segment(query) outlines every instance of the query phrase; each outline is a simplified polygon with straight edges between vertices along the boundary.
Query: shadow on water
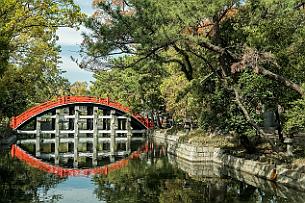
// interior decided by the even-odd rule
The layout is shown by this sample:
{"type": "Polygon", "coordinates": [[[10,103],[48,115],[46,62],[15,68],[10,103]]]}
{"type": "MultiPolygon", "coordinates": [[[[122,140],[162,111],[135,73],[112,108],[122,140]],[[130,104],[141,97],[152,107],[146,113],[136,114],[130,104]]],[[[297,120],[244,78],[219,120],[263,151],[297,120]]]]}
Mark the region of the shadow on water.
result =
{"type": "Polygon", "coordinates": [[[159,202],[163,203],[180,202],[203,202],[207,203],[240,202],[252,203],[257,202],[271,202],[275,203],[294,202],[305,202],[305,195],[301,192],[287,188],[283,186],[275,185],[268,181],[262,180],[246,174],[241,174],[227,169],[222,166],[209,163],[192,163],[167,155],[165,147],[151,143],[146,143],[140,152],[133,159],[127,158],[115,161],[113,164],[118,163],[122,160],[128,159],[128,163],[122,167],[118,167],[114,170],[109,170],[107,174],[102,173],[92,174],[77,174],[84,177],[76,177],[60,176],[38,170],[17,159],[12,159],[8,151],[1,152],[0,161],[0,193],[1,197],[0,202],[70,202],[81,201],[114,203],[125,202],[159,202]]]}

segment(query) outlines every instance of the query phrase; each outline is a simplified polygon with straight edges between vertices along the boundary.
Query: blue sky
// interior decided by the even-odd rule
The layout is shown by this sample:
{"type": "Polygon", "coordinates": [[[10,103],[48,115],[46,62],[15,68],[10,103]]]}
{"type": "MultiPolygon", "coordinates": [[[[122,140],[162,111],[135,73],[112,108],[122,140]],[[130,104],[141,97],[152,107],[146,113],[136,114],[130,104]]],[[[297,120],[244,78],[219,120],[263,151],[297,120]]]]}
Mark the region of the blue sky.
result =
{"type": "MultiPolygon", "coordinates": [[[[62,52],[61,53],[61,59],[62,63],[60,64],[60,68],[67,72],[62,75],[65,77],[72,83],[76,81],[85,81],[89,82],[93,80],[92,73],[88,71],[79,68],[76,63],[71,60],[71,56],[80,60],[79,52],[82,39],[81,33],[86,31],[85,27],[81,27],[80,30],[69,28],[60,28],[57,32],[59,39],[58,43],[61,47],[62,52]]],[[[91,15],[94,11],[92,7],[92,0],[75,0],[76,4],[80,5],[82,12],[86,13],[87,15],[91,15]]]]}

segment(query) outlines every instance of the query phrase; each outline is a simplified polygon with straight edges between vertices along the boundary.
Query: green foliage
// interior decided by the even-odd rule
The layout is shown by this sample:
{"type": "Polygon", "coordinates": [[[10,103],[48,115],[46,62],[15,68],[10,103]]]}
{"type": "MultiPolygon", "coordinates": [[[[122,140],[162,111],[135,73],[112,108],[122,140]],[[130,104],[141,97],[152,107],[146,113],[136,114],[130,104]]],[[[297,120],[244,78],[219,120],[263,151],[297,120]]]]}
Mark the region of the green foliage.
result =
{"type": "Polygon", "coordinates": [[[289,134],[294,134],[300,132],[304,132],[305,128],[305,116],[304,118],[305,112],[305,101],[304,99],[300,99],[291,103],[292,108],[288,110],[285,114],[287,120],[284,127],[285,131],[289,134]]]}
{"type": "Polygon", "coordinates": [[[195,79],[191,82],[187,80],[184,74],[180,72],[177,66],[171,66],[171,68],[168,64],[165,68],[167,68],[168,73],[167,77],[163,78],[162,82],[160,86],[160,91],[165,101],[166,110],[172,114],[175,119],[183,119],[187,117],[196,119],[198,117],[198,113],[200,109],[200,97],[196,94],[197,84],[195,84],[195,79]]]}
{"type": "MultiPolygon", "coordinates": [[[[57,40],[56,31],[58,27],[74,26],[83,18],[83,14],[80,13],[80,8],[74,4],[72,0],[66,1],[59,0],[61,1],[45,0],[41,1],[29,0],[2,0],[0,11],[1,15],[0,28],[0,54],[1,64],[7,64],[9,59],[16,64],[21,65],[27,62],[31,62],[34,58],[34,62],[42,62],[47,63],[50,61],[58,60],[58,49],[55,45],[55,41],[57,40]]],[[[0,71],[1,76],[7,68],[1,65],[0,71]]]]}
{"type": "Polygon", "coordinates": [[[102,71],[94,75],[96,79],[91,88],[91,93],[95,96],[99,96],[104,98],[108,97],[128,106],[132,106],[132,107],[136,108],[141,105],[141,87],[139,82],[140,78],[140,74],[139,74],[131,68],[122,70],[114,68],[110,70],[102,71]]]}
{"type": "MultiPolygon", "coordinates": [[[[200,126],[206,130],[240,134],[252,136],[263,132],[263,112],[268,111],[277,111],[280,106],[288,112],[284,115],[280,115],[283,125],[287,121],[287,126],[292,126],[292,117],[304,117],[298,103],[290,103],[300,99],[303,94],[299,84],[304,83],[305,39],[305,11],[294,6],[299,2],[294,0],[230,1],[226,0],[208,1],[198,1],[146,0],[145,1],[129,0],[127,10],[122,12],[120,7],[113,6],[107,1],[102,1],[95,6],[101,10],[100,15],[93,16],[87,20],[86,25],[92,32],[85,36],[83,51],[89,55],[83,62],[88,68],[92,67],[102,60],[107,60],[111,64],[110,56],[117,54],[135,55],[137,59],[131,62],[122,61],[119,67],[133,67],[140,75],[142,70],[136,64],[148,62],[152,66],[159,64],[168,74],[162,77],[160,85],[160,92],[164,98],[166,109],[179,117],[186,117],[189,111],[194,118],[199,118],[200,126]]],[[[304,119],[298,119],[298,129],[304,119]]]]}
{"type": "Polygon", "coordinates": [[[25,108],[46,100],[58,95],[65,94],[69,82],[61,76],[61,71],[58,67],[60,60],[59,54],[60,48],[56,43],[57,38],[56,31],[59,27],[71,27],[78,26],[84,15],[80,12],[80,8],[71,0],[62,0],[58,1],[48,0],[39,1],[33,0],[0,0],[1,7],[0,10],[1,19],[0,24],[0,97],[1,104],[0,113],[0,120],[22,112],[25,108]]]}
{"type": "Polygon", "coordinates": [[[76,81],[76,82],[70,85],[69,95],[78,96],[88,96],[89,94],[89,90],[87,82],[76,81]]]}
{"type": "MultiPolygon", "coordinates": [[[[140,112],[143,111],[155,111],[159,109],[163,102],[163,100],[160,94],[159,86],[162,78],[165,73],[157,64],[153,66],[148,63],[140,67],[120,68],[119,64],[108,70],[103,70],[98,72],[93,76],[96,80],[91,87],[90,91],[92,95],[106,98],[108,97],[128,106],[132,108],[132,110],[140,112]]],[[[127,57],[119,59],[116,63],[122,63],[121,59],[126,63],[130,63],[130,61],[137,60],[133,57],[127,57]]]]}

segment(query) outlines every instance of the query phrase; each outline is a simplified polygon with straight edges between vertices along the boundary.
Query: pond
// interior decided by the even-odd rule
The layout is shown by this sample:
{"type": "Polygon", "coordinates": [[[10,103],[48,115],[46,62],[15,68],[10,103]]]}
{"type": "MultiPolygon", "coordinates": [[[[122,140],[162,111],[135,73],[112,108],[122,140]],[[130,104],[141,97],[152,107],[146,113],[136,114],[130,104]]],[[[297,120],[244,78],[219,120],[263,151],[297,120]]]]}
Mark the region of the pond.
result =
{"type": "MultiPolygon", "coordinates": [[[[218,166],[210,163],[190,163],[176,158],[166,154],[163,146],[158,146],[148,142],[138,153],[133,153],[133,157],[122,157],[121,161],[117,158],[111,161],[106,161],[104,166],[102,163],[95,167],[109,167],[107,173],[100,172],[83,174],[79,173],[58,175],[55,170],[51,171],[45,170],[32,163],[28,164],[25,158],[23,162],[18,157],[12,158],[9,150],[2,151],[0,155],[0,202],[58,202],[62,203],[77,202],[105,202],[109,203],[122,202],[164,202],[168,203],[175,202],[203,202],[207,203],[214,202],[246,202],[250,203],[259,202],[270,202],[274,203],[291,202],[305,202],[305,194],[296,190],[291,189],[249,176],[236,173],[225,170],[222,166],[218,166]],[[125,162],[118,167],[118,162],[122,163],[122,159],[125,162]],[[115,165],[115,169],[109,170],[115,165]]],[[[56,169],[68,167],[65,170],[88,170],[88,166],[82,163],[83,169],[73,169],[62,164],[56,169]]],[[[52,166],[51,162],[42,161],[48,166],[52,166]]],[[[28,155],[32,156],[29,151],[28,155]]]]}

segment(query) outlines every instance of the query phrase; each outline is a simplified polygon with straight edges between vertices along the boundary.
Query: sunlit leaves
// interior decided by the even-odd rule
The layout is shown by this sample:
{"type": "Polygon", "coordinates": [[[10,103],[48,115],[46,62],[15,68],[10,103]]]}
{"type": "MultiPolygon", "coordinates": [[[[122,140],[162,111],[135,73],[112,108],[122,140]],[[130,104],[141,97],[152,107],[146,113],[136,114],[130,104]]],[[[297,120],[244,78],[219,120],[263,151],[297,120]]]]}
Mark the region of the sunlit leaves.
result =
{"type": "Polygon", "coordinates": [[[0,115],[0,119],[7,116],[11,116],[23,110],[30,105],[47,100],[56,95],[62,94],[58,91],[67,85],[67,81],[60,76],[61,72],[58,67],[60,60],[59,53],[61,48],[55,44],[57,40],[56,31],[59,27],[75,27],[79,26],[84,16],[80,11],[80,8],[71,0],[0,0],[0,14],[1,18],[0,23],[0,83],[2,87],[0,93],[3,103],[0,115]]]}

